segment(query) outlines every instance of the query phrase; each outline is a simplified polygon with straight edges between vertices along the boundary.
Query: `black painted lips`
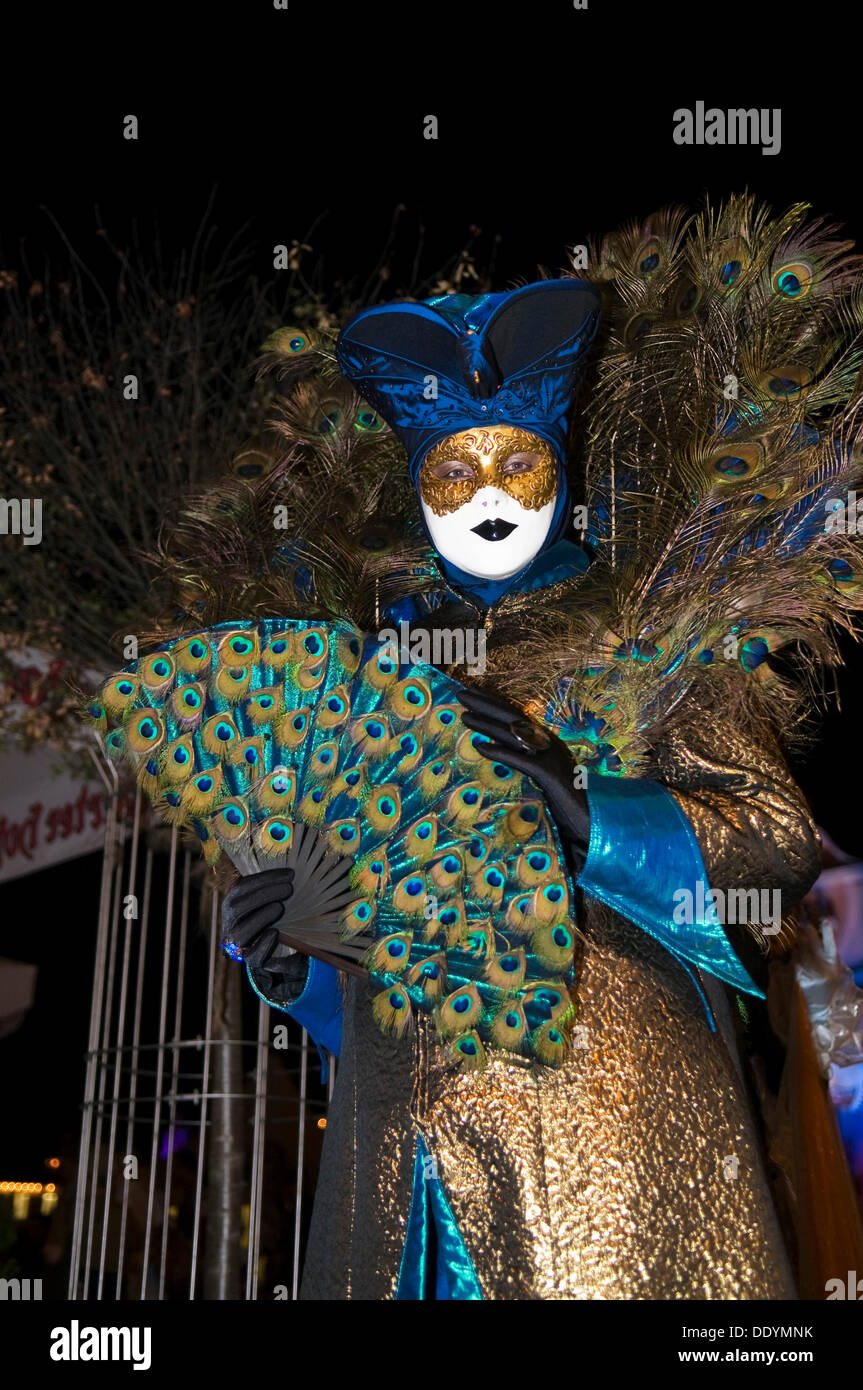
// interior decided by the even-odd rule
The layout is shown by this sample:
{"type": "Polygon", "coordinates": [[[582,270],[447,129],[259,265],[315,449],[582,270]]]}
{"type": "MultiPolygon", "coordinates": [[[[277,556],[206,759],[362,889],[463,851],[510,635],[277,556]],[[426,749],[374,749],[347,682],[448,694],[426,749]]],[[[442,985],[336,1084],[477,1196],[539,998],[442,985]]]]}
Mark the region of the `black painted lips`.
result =
{"type": "Polygon", "coordinates": [[[489,541],[499,541],[505,539],[517,528],[517,524],[508,522],[500,518],[488,519],[472,529],[474,533],[489,541]]]}

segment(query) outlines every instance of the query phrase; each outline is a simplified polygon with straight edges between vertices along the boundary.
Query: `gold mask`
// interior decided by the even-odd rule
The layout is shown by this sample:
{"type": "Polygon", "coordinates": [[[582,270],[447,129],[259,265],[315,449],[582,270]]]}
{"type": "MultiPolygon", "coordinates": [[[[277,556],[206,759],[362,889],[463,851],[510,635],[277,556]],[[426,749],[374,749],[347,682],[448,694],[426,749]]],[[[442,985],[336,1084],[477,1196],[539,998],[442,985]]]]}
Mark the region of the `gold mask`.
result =
{"type": "Polygon", "coordinates": [[[537,435],[506,425],[463,431],[449,436],[433,447],[423,460],[419,472],[420,494],[425,504],[438,516],[456,511],[467,503],[482,487],[493,486],[502,489],[527,510],[538,510],[553,500],[557,486],[557,470],[555,454],[548,442],[537,435]]]}

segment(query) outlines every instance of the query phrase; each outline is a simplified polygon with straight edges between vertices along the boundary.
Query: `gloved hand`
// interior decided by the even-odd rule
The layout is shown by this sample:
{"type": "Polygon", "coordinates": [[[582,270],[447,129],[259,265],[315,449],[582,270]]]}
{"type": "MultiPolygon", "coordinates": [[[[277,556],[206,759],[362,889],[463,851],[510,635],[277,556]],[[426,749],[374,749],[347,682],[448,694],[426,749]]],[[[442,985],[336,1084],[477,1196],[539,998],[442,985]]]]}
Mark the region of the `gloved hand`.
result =
{"type": "Polygon", "coordinates": [[[269,960],[279,943],[278,932],[273,925],[281,918],[284,903],[293,895],[294,870],[287,868],[277,868],[242,877],[230,890],[223,901],[221,915],[222,932],[222,948],[232,959],[243,960],[250,966],[261,967],[269,960]]]}
{"type": "Polygon", "coordinates": [[[459,692],[458,699],[466,711],[461,720],[466,726],[488,738],[490,742],[478,746],[482,754],[527,775],[543,791],[550,812],[568,852],[573,872],[580,873],[586,859],[590,836],[590,816],[585,792],[573,785],[575,767],[563,743],[553,735],[536,725],[520,710],[499,697],[471,688],[459,692]]]}
{"type": "Polygon", "coordinates": [[[305,986],[308,972],[308,958],[282,945],[275,925],[281,916],[284,903],[293,893],[294,870],[280,867],[243,877],[227,894],[222,905],[222,949],[233,959],[244,961],[248,966],[256,987],[269,1002],[285,1007],[297,999],[305,986]]]}

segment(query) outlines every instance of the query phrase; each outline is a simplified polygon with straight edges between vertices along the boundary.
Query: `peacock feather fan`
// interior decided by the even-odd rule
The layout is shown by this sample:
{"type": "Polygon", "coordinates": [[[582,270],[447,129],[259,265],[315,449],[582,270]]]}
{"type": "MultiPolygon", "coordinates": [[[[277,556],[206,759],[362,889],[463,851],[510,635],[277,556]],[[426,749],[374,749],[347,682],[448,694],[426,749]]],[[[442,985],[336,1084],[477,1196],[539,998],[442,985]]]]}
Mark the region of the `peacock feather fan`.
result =
{"type": "Polygon", "coordinates": [[[107,679],[86,713],[110,757],[126,759],[166,820],[193,828],[210,864],[225,853],[243,874],[286,864],[295,870],[294,890],[279,925],[287,937],[361,963],[380,987],[372,1007],[382,1029],[402,1036],[418,1012],[431,1013],[456,1063],[473,1070],[489,1047],[505,1048],[551,1065],[563,1058],[573,1012],[568,989],[574,970],[573,892],[558,836],[539,794],[521,774],[481,755],[482,738],[461,723],[458,683],[434,668],[402,660],[402,654],[347,623],[268,619],[253,623],[225,623],[168,643],[107,679]]]}

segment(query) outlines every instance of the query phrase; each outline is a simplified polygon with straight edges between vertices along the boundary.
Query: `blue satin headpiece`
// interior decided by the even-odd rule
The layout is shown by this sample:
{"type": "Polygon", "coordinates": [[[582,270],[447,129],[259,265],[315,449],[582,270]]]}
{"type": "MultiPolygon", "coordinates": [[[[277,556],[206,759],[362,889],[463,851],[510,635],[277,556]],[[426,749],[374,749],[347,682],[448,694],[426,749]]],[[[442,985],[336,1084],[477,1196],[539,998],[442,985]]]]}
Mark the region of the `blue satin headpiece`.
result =
{"type": "Polygon", "coordinates": [[[420,303],[397,302],[360,311],[342,330],[335,348],[339,366],[361,394],[389,424],[407,448],[411,477],[415,480],[422,458],[435,444],[453,433],[483,425],[508,424],[539,435],[551,444],[560,460],[564,458],[568,411],[580,378],[585,357],[599,323],[600,299],[595,287],[577,279],[557,279],[527,285],[511,291],[478,296],[450,295],[420,303]]]}

